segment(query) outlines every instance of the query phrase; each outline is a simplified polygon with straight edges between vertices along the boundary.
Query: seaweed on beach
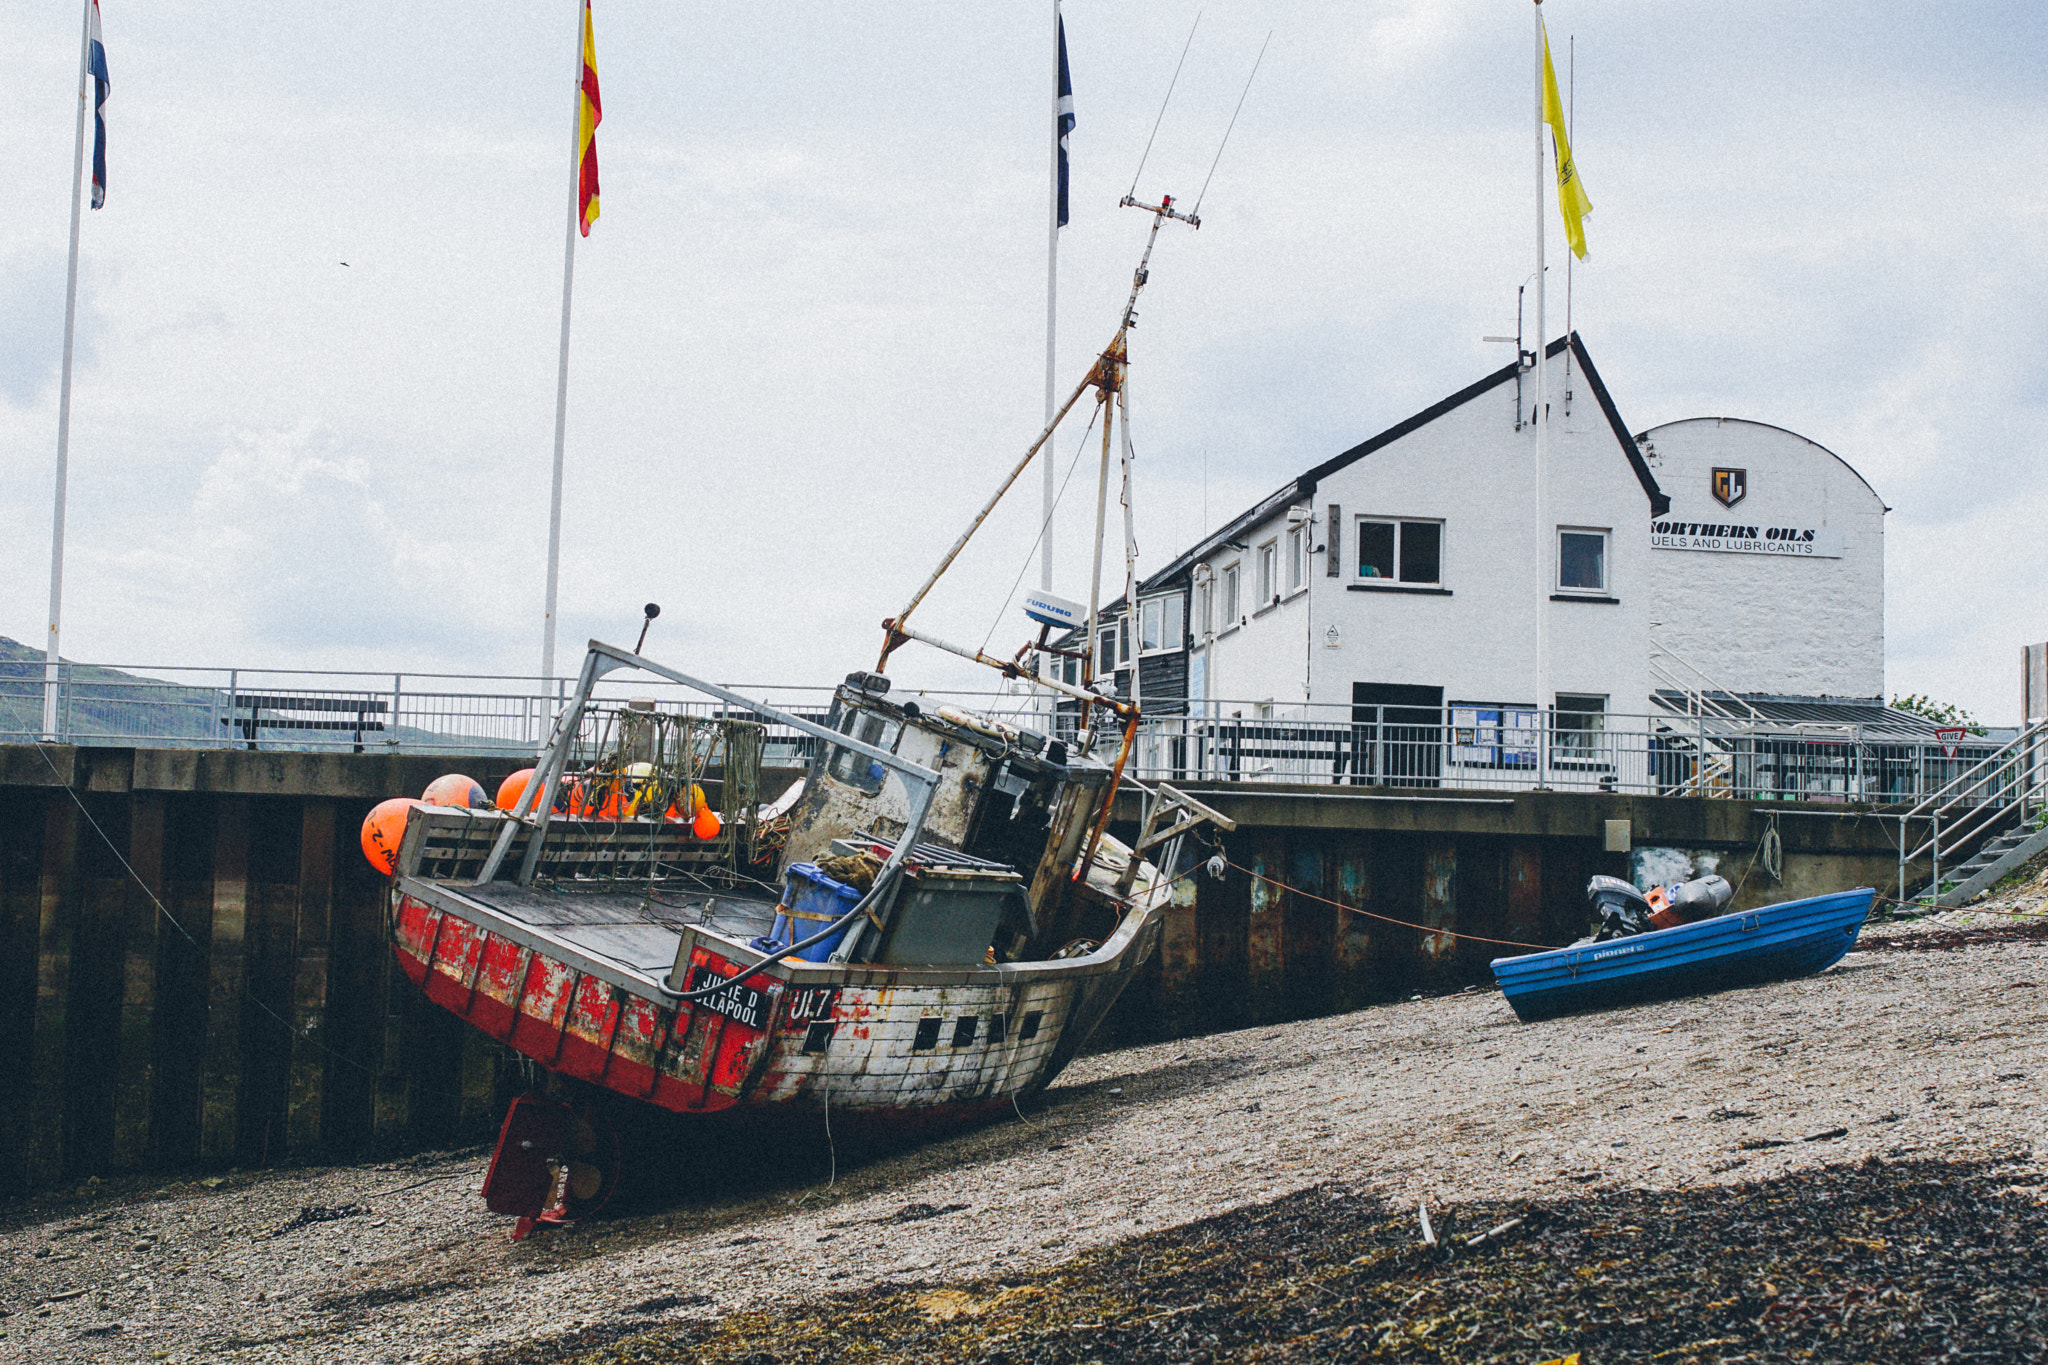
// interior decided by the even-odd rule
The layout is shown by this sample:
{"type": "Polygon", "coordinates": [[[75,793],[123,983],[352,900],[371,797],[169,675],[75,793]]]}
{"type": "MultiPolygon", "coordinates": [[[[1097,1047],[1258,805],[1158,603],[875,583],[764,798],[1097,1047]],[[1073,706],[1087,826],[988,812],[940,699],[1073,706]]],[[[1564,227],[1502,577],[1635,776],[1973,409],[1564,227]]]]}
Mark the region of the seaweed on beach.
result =
{"type": "Polygon", "coordinates": [[[1732,1186],[1665,1192],[1596,1187],[1551,1201],[1469,1203],[1429,1208],[1429,1244],[1417,1208],[1395,1208],[1371,1194],[1328,1186],[1096,1249],[1041,1272],[959,1282],[889,1285],[788,1308],[657,1324],[616,1323],[490,1355],[509,1365],[823,1365],[823,1361],[956,1362],[1253,1362],[1395,1361],[1533,1364],[1578,1354],[1584,1365],[1650,1360],[1696,1362],[2038,1361],[2048,1357],[2048,1205],[2026,1164],[1865,1161],[1732,1186]]]}
{"type": "Polygon", "coordinates": [[[1946,951],[1972,946],[2039,941],[2048,940],[2048,918],[2014,924],[1961,927],[1938,927],[1863,938],[1855,947],[1857,952],[1893,952],[1946,951]]]}

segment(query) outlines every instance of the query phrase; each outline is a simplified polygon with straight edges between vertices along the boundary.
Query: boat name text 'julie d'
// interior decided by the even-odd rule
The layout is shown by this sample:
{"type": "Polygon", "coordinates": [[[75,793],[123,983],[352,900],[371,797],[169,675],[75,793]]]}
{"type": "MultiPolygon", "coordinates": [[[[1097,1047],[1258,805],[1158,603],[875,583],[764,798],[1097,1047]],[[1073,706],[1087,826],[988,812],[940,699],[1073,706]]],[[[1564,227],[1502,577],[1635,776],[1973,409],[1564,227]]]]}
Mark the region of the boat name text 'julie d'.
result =
{"type": "Polygon", "coordinates": [[[1671,520],[1654,522],[1650,544],[1657,549],[1755,553],[1839,559],[1843,554],[1841,533],[1829,528],[1770,527],[1671,520]]]}
{"type": "MultiPolygon", "coordinates": [[[[734,981],[729,987],[702,998],[699,1002],[705,1008],[758,1031],[765,1031],[768,999],[766,993],[744,982],[734,981]]],[[[687,989],[691,992],[730,978],[706,965],[698,964],[691,972],[687,989]]]]}

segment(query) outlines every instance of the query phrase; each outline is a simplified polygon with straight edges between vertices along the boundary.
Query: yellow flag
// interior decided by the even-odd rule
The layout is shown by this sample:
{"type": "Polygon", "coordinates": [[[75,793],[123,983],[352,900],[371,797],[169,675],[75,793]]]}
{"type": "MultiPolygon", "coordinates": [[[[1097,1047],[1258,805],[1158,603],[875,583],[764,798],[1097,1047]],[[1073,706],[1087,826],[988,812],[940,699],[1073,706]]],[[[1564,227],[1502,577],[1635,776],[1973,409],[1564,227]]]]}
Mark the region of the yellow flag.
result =
{"type": "Polygon", "coordinates": [[[1552,128],[1560,212],[1564,220],[1572,250],[1580,260],[1587,256],[1583,218],[1593,210],[1577,172],[1570,148],[1566,116],[1559,97],[1545,28],[1543,40],[1543,116],[1552,128]]]}

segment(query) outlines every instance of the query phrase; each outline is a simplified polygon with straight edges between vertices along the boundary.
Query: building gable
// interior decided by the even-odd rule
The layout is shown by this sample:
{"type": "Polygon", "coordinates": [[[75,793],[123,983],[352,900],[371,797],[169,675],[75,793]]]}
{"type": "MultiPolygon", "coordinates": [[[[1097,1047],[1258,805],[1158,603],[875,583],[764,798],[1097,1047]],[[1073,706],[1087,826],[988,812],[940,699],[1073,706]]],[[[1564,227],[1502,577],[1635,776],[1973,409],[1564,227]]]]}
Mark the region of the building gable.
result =
{"type": "MultiPolygon", "coordinates": [[[[1313,498],[1321,481],[1516,378],[1519,362],[1514,361],[1296,477],[1191,547],[1143,583],[1140,588],[1155,587],[1187,573],[1193,565],[1295,503],[1313,498]]],[[[1562,357],[1568,344],[1580,364],[1618,448],[1644,491],[1652,518],[1664,515],[1670,504],[1651,471],[1577,332],[1548,344],[1546,357],[1562,357]]]]}

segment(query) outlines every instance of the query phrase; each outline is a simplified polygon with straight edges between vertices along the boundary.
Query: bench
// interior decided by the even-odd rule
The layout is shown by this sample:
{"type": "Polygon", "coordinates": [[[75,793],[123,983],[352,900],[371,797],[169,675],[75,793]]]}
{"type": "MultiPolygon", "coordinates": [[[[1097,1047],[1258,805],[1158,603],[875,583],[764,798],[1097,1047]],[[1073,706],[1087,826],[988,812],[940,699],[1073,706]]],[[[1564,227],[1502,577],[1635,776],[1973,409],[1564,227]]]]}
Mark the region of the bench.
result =
{"type": "Polygon", "coordinates": [[[389,712],[387,700],[360,697],[267,695],[245,694],[233,697],[229,715],[220,722],[240,732],[249,750],[257,750],[259,730],[280,730],[350,732],[355,753],[364,752],[363,737],[366,732],[382,732],[386,727],[382,720],[369,719],[389,712]],[[351,719],[311,719],[262,715],[264,711],[306,713],[317,715],[349,715],[351,719]]]}

